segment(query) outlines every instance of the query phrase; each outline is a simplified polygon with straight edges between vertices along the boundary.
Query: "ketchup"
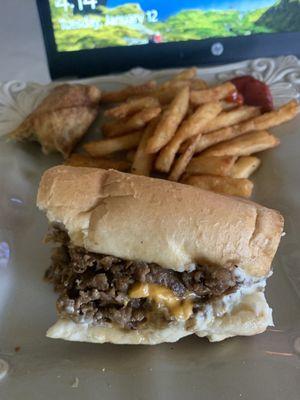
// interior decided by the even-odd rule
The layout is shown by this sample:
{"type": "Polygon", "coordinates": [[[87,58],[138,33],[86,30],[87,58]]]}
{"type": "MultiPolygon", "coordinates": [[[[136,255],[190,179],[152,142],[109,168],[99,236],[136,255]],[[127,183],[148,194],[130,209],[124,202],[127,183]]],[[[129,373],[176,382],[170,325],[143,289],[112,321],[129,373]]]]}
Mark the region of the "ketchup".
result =
{"type": "Polygon", "coordinates": [[[236,87],[239,94],[241,94],[244,100],[244,103],[248,105],[260,107],[262,112],[266,112],[274,110],[273,99],[270,90],[267,84],[256,79],[251,76],[242,76],[232,79],[231,81],[236,87]]]}
{"type": "Polygon", "coordinates": [[[244,103],[244,98],[242,94],[236,91],[233,92],[225,98],[225,101],[231,103],[235,103],[239,105],[243,105],[244,103]]]}

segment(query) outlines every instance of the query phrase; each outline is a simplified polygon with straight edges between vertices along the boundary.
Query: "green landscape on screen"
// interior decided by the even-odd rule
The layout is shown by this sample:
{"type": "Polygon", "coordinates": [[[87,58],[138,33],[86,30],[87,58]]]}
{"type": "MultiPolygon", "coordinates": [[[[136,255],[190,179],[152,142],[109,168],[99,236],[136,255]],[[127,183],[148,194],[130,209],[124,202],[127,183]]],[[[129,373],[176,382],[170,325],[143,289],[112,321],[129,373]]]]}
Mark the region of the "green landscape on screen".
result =
{"type": "Polygon", "coordinates": [[[104,47],[125,46],[152,43],[170,42],[192,40],[198,40],[215,37],[229,37],[265,33],[300,31],[300,0],[285,0],[275,1],[270,6],[243,11],[234,9],[183,9],[163,20],[150,22],[145,18],[146,12],[138,2],[125,3],[115,7],[107,7],[99,5],[92,12],[75,13],[71,7],[66,9],[57,6],[56,0],[50,0],[51,13],[57,47],[57,51],[74,51],[104,47]],[[117,25],[116,20],[120,15],[123,19],[129,18],[130,23],[121,22],[117,25]]]}

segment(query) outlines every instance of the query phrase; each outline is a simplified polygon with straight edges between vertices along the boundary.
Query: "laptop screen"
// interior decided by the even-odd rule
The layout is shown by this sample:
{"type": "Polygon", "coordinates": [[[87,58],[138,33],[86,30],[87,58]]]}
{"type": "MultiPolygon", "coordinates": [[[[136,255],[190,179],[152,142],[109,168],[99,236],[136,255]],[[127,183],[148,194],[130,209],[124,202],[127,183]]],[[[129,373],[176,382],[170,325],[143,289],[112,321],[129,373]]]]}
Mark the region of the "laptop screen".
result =
{"type": "Polygon", "coordinates": [[[235,1],[184,0],[160,1],[147,0],[127,2],[118,0],[50,0],[51,18],[57,51],[62,52],[96,49],[110,47],[138,46],[153,43],[166,43],[227,37],[246,36],[263,33],[291,32],[300,30],[300,1],[291,0],[257,0],[235,1]]]}

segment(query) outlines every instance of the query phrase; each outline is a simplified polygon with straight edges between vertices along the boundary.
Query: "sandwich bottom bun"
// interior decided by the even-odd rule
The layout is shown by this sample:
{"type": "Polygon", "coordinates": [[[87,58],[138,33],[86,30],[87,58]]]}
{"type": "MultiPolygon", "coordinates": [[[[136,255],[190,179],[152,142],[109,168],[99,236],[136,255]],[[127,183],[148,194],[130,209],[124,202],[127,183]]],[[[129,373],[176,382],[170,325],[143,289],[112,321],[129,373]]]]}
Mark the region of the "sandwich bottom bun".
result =
{"type": "Polygon", "coordinates": [[[249,336],[264,332],[269,325],[273,325],[272,316],[272,311],[267,303],[263,292],[259,290],[251,293],[247,293],[238,292],[225,296],[220,300],[208,305],[203,312],[199,312],[195,319],[195,323],[191,328],[187,329],[184,322],[179,321],[162,329],[127,330],[121,329],[115,326],[101,327],[86,323],[79,324],[67,319],[59,319],[47,332],[47,337],[72,341],[99,343],[130,344],[142,344],[153,345],[165,342],[175,342],[188,335],[195,334],[200,337],[206,337],[212,342],[222,341],[227,338],[239,335],[244,336],[249,336]]]}

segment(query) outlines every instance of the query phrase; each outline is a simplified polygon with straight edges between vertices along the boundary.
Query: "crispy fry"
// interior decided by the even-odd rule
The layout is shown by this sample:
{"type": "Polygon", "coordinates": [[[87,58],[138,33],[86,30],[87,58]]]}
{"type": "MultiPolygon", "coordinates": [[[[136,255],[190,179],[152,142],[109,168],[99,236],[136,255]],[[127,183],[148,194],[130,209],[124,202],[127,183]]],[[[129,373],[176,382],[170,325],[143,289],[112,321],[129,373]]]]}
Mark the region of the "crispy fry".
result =
{"type": "Polygon", "coordinates": [[[119,151],[131,149],[138,146],[142,134],[141,130],[121,137],[118,137],[96,141],[86,143],[83,147],[86,152],[92,156],[95,157],[103,156],[119,151]]]}
{"type": "Polygon", "coordinates": [[[139,175],[149,176],[150,174],[155,155],[146,153],[146,148],[148,141],[149,137],[153,134],[159,122],[159,118],[152,120],[145,130],[134,157],[133,163],[131,169],[131,173],[139,175]]]}
{"type": "MultiPolygon", "coordinates": [[[[208,135],[204,135],[199,138],[196,149],[195,153],[198,153],[208,148],[221,142],[229,140],[249,132],[261,129],[267,129],[279,125],[292,119],[296,116],[300,109],[296,101],[293,100],[280,108],[271,112],[262,115],[241,123],[234,125],[230,127],[221,129],[213,132],[208,135]]],[[[190,143],[186,143],[183,148],[184,149],[190,143]]]]}
{"type": "Polygon", "coordinates": [[[228,176],[228,175],[232,176],[232,169],[236,164],[237,156],[225,156],[221,157],[207,156],[199,156],[192,159],[186,168],[186,172],[191,175],[205,174],[223,176],[228,176]]]}
{"type": "Polygon", "coordinates": [[[105,103],[116,103],[125,101],[128,98],[134,96],[143,96],[147,95],[153,91],[157,85],[155,81],[150,81],[143,84],[135,86],[129,86],[125,88],[118,91],[108,92],[104,92],[102,96],[101,101],[105,103]]]}
{"type": "Polygon", "coordinates": [[[174,98],[180,89],[185,88],[183,87],[188,87],[194,90],[200,90],[205,89],[208,87],[205,81],[204,81],[199,78],[191,80],[174,80],[168,81],[164,83],[152,92],[151,96],[156,97],[162,105],[169,104],[174,98]]]}
{"type": "Polygon", "coordinates": [[[253,184],[250,180],[246,179],[237,179],[226,176],[204,175],[186,177],[183,183],[195,186],[205,190],[210,190],[218,193],[231,195],[236,196],[246,197],[247,198],[251,196],[253,188],[253,184]]]}
{"type": "Polygon", "coordinates": [[[224,156],[245,156],[265,150],[271,148],[276,147],[280,143],[279,139],[274,136],[267,131],[254,131],[231,140],[221,143],[210,148],[203,153],[204,155],[217,156],[217,157],[224,156]]]}
{"type": "Polygon", "coordinates": [[[189,86],[191,89],[192,90],[203,90],[208,88],[208,87],[207,83],[203,80],[199,78],[195,79],[190,80],[190,82],[189,86]]]}
{"type": "Polygon", "coordinates": [[[119,120],[111,122],[108,122],[102,125],[102,131],[106,137],[113,137],[120,136],[126,133],[141,129],[145,127],[147,123],[159,115],[161,111],[161,107],[151,107],[142,110],[130,117],[124,120],[119,120]]]}
{"type": "Polygon", "coordinates": [[[189,89],[186,87],[180,90],[168,108],[164,111],[158,124],[153,134],[149,139],[146,148],[147,153],[151,154],[157,152],[170,141],[187,112],[189,104],[189,89]]]}
{"type": "Polygon", "coordinates": [[[202,90],[208,88],[208,86],[206,82],[202,79],[197,77],[197,68],[195,67],[191,67],[193,68],[186,69],[181,72],[173,77],[173,78],[165,83],[165,87],[169,87],[173,85],[176,82],[181,81],[186,83],[191,89],[196,90],[202,90]]]}
{"type": "Polygon", "coordinates": [[[186,168],[193,156],[195,151],[195,149],[197,142],[197,138],[192,138],[192,140],[190,144],[183,154],[181,154],[179,158],[175,161],[174,166],[168,178],[170,180],[174,181],[178,181],[181,177],[186,169],[186,168]]]}
{"type": "Polygon", "coordinates": [[[172,79],[164,82],[160,85],[158,86],[156,90],[154,90],[154,94],[156,92],[164,91],[168,89],[175,88],[180,89],[187,86],[189,87],[190,85],[190,81],[188,80],[180,80],[172,79]]]}
{"type": "MultiPolygon", "coordinates": [[[[206,138],[206,137],[199,139],[202,143],[205,148],[209,147],[210,143],[214,144],[215,141],[219,138],[224,138],[225,141],[226,138],[231,139],[230,134],[235,132],[234,129],[235,125],[239,130],[240,128],[236,123],[250,118],[260,114],[259,108],[250,106],[242,106],[227,112],[225,110],[217,116],[204,130],[203,134],[205,134],[213,132],[211,137],[206,138]],[[223,128],[228,128],[228,126],[235,124],[232,128],[227,130],[223,128]]],[[[180,150],[181,154],[190,145],[189,141],[187,141],[181,145],[180,150]]],[[[195,153],[202,151],[198,141],[197,147],[195,153]]]]}
{"type": "Polygon", "coordinates": [[[172,81],[172,84],[167,86],[162,86],[152,92],[151,96],[156,97],[159,101],[161,105],[165,105],[170,103],[181,89],[185,88],[190,86],[190,81],[185,81],[179,80],[177,81],[172,81]]]}
{"type": "Polygon", "coordinates": [[[197,78],[197,68],[195,67],[191,67],[193,68],[186,69],[181,72],[173,77],[172,79],[162,84],[160,87],[170,87],[175,84],[179,81],[186,83],[191,89],[196,90],[202,90],[208,88],[208,87],[207,83],[203,80],[199,78],[197,78]]]}
{"type": "Polygon", "coordinates": [[[242,124],[241,124],[240,128],[243,133],[248,132],[254,130],[263,130],[271,128],[279,125],[292,119],[300,112],[300,108],[296,100],[293,100],[281,107],[273,111],[265,113],[242,124]]]}
{"type": "Polygon", "coordinates": [[[199,105],[205,103],[224,99],[228,96],[234,92],[236,92],[236,87],[230,82],[226,82],[222,84],[217,86],[202,90],[195,90],[191,91],[191,103],[197,105],[199,105]]]}
{"type": "Polygon", "coordinates": [[[130,163],[125,161],[101,158],[94,158],[88,155],[80,154],[73,153],[63,164],[76,167],[87,167],[94,168],[111,169],[115,169],[121,171],[128,171],[130,168],[130,163]]]}
{"type": "Polygon", "coordinates": [[[194,107],[191,106],[193,105],[189,105],[186,115],[185,119],[189,118],[193,113],[194,115],[195,109],[194,107]]]}
{"type": "MultiPolygon", "coordinates": [[[[233,126],[225,128],[218,130],[206,135],[200,135],[197,140],[197,144],[196,146],[195,153],[199,153],[208,148],[216,144],[224,141],[229,140],[238,136],[241,134],[238,125],[233,126]]],[[[181,152],[185,150],[189,145],[192,139],[188,139],[185,144],[184,142],[181,149],[180,150],[181,152]]]]}
{"type": "Polygon", "coordinates": [[[190,87],[191,85],[191,81],[194,80],[205,82],[200,79],[196,78],[197,74],[197,70],[196,68],[192,68],[190,69],[186,69],[181,72],[180,73],[175,75],[170,79],[164,82],[158,86],[157,90],[162,90],[177,87],[177,88],[186,86],[190,87]]]}
{"type": "Polygon", "coordinates": [[[173,77],[172,80],[187,80],[194,79],[197,75],[197,68],[195,67],[190,67],[192,68],[185,69],[173,77]]]}
{"type": "Polygon", "coordinates": [[[188,79],[190,80],[184,79],[176,80],[176,79],[164,82],[160,87],[159,85],[158,92],[163,91],[167,89],[171,89],[180,88],[187,86],[188,87],[192,90],[203,90],[208,88],[208,87],[207,83],[203,80],[199,78],[194,78],[196,79],[188,79]]]}
{"type": "Polygon", "coordinates": [[[230,176],[233,178],[249,178],[251,174],[257,170],[261,163],[260,159],[256,157],[252,156],[243,156],[238,159],[233,166],[230,172],[230,176]]]}
{"type": "Polygon", "coordinates": [[[127,99],[127,101],[122,103],[118,106],[117,106],[105,111],[104,115],[110,117],[121,119],[133,114],[146,108],[157,107],[160,105],[158,99],[153,97],[147,96],[149,97],[143,97],[137,98],[127,99]]]}
{"type": "Polygon", "coordinates": [[[131,163],[133,162],[136,151],[137,150],[129,150],[126,154],[126,160],[131,163]]]}
{"type": "Polygon", "coordinates": [[[224,100],[221,100],[220,102],[222,106],[223,110],[224,110],[228,111],[236,108],[240,106],[238,103],[224,100]]]}
{"type": "MultiPolygon", "coordinates": [[[[198,157],[196,164],[194,162],[194,167],[197,166],[195,173],[200,173],[218,175],[228,175],[230,170],[234,163],[237,157],[233,156],[225,157],[202,157],[198,157]],[[198,172],[202,170],[202,172],[198,172]]],[[[199,139],[199,135],[192,138],[189,145],[179,158],[176,161],[174,166],[169,177],[170,180],[178,181],[183,174],[190,162],[195,152],[196,146],[199,139]]],[[[219,118],[217,116],[216,120],[219,118]]],[[[193,169],[193,163],[192,166],[193,169]]]]}
{"type": "MultiPolygon", "coordinates": [[[[174,160],[176,154],[180,146],[184,141],[193,136],[201,134],[206,127],[221,111],[221,106],[218,101],[213,103],[207,103],[203,105],[198,107],[194,113],[187,119],[182,124],[172,139],[161,151],[156,161],[156,168],[160,171],[168,173],[174,160]]],[[[195,144],[194,140],[191,148],[195,149],[195,144]]]]}
{"type": "Polygon", "coordinates": [[[215,120],[211,121],[211,122],[206,128],[203,133],[205,134],[208,133],[237,124],[241,122],[260,115],[260,111],[258,107],[246,106],[241,106],[229,111],[224,111],[217,116],[215,120]]]}

